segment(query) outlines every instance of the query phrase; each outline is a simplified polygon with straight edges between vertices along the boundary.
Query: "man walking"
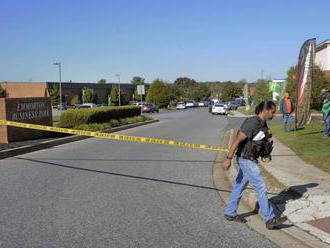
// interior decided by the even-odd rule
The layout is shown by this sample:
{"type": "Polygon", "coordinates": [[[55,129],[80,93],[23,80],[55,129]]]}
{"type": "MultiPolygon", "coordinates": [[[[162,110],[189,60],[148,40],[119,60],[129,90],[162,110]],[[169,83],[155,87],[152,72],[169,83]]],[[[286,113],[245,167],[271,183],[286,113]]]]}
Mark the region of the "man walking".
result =
{"type": "Polygon", "coordinates": [[[292,114],[294,111],[294,106],[290,97],[289,98],[289,93],[285,92],[284,97],[281,101],[280,104],[280,110],[283,115],[284,131],[287,132],[292,131],[293,118],[292,114]]]}
{"type": "Polygon", "coordinates": [[[323,95],[324,101],[323,99],[322,111],[324,123],[324,130],[323,134],[325,137],[329,137],[330,135],[330,92],[325,89],[322,89],[321,92],[322,97],[323,95]]]}
{"type": "Polygon", "coordinates": [[[256,116],[247,118],[240,128],[240,130],[235,140],[229,149],[226,159],[224,162],[224,167],[226,170],[230,168],[232,159],[237,149],[237,162],[240,168],[239,172],[237,176],[235,185],[233,187],[230,199],[225,210],[225,218],[230,221],[245,223],[246,219],[237,215],[237,209],[244,190],[249,182],[256,190],[258,198],[258,202],[260,207],[263,219],[266,224],[266,229],[273,229],[277,227],[281,224],[286,221],[286,217],[276,217],[273,209],[268,200],[265,183],[260,173],[260,170],[258,166],[258,157],[262,158],[269,157],[272,150],[271,134],[266,121],[272,119],[276,111],[275,103],[271,101],[263,101],[256,108],[256,116]]]}

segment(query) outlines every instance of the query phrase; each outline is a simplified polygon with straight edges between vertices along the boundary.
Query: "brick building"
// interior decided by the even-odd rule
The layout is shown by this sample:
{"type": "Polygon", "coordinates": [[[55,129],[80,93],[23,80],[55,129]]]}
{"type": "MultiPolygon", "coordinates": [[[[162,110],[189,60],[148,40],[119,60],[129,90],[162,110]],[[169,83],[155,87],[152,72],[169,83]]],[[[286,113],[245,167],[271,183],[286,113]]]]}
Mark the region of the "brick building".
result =
{"type": "MultiPolygon", "coordinates": [[[[5,83],[1,83],[2,88],[6,90],[6,97],[12,98],[27,97],[32,97],[49,96],[49,90],[55,87],[59,87],[59,82],[33,82],[29,83],[23,82],[7,82],[5,83]]],[[[63,102],[70,104],[71,99],[75,96],[77,96],[82,100],[82,93],[84,88],[88,88],[92,90],[94,94],[96,94],[98,103],[107,103],[108,99],[108,95],[110,92],[113,84],[111,83],[106,84],[88,83],[76,83],[62,82],[62,90],[63,102]]],[[[120,86],[121,90],[127,99],[131,101],[134,91],[134,85],[130,84],[121,84],[120,86]]]]}
{"type": "MultiPolygon", "coordinates": [[[[103,103],[107,104],[108,100],[108,96],[110,92],[113,85],[117,85],[119,84],[106,83],[108,84],[86,83],[72,83],[64,82],[66,83],[62,83],[62,90],[63,102],[67,102],[69,105],[71,100],[74,96],[78,96],[80,100],[81,99],[82,99],[83,88],[88,88],[92,90],[93,94],[97,95],[97,103],[103,103]]],[[[120,84],[120,87],[122,92],[129,101],[133,99],[132,98],[134,91],[134,85],[130,84],[120,84]]],[[[57,82],[46,82],[46,86],[48,90],[55,87],[59,87],[59,83],[57,82]]]]}
{"type": "Polygon", "coordinates": [[[315,62],[320,68],[320,69],[324,71],[326,77],[330,80],[330,40],[327,40],[321,43],[316,46],[316,51],[315,62]]]}

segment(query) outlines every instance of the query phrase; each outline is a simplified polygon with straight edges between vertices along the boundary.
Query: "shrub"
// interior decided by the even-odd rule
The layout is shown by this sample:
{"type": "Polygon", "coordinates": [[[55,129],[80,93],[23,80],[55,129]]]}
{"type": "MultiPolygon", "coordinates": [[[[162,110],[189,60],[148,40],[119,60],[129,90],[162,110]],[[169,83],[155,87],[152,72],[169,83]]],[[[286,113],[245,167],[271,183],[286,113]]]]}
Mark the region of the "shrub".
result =
{"type": "Polygon", "coordinates": [[[93,123],[89,124],[82,124],[75,127],[75,129],[82,130],[96,131],[105,130],[111,128],[110,124],[108,123],[93,123]]]}
{"type": "Polygon", "coordinates": [[[111,127],[116,127],[120,125],[120,124],[119,120],[111,120],[110,123],[111,127]]]}
{"type": "Polygon", "coordinates": [[[126,118],[124,119],[119,120],[121,126],[122,125],[127,125],[128,124],[128,120],[126,118]]]}
{"type": "Polygon", "coordinates": [[[59,126],[71,128],[77,126],[84,124],[97,123],[101,123],[108,122],[112,120],[116,120],[130,117],[139,116],[141,111],[140,106],[121,106],[119,107],[103,107],[91,109],[81,109],[69,110],[61,114],[59,126]]]}
{"type": "Polygon", "coordinates": [[[99,123],[83,124],[76,126],[75,129],[83,130],[96,131],[100,131],[116,127],[126,124],[131,124],[144,121],[151,120],[152,118],[145,116],[135,116],[137,117],[126,118],[118,120],[112,120],[109,122],[103,123],[99,123]]]}

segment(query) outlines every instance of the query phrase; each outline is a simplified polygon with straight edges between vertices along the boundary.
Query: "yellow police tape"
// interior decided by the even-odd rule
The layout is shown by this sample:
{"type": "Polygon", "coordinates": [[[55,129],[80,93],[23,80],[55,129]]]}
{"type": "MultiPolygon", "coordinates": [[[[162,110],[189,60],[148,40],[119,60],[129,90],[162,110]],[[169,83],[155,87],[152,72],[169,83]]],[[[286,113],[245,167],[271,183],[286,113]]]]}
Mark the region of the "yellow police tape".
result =
{"type": "Polygon", "coordinates": [[[149,143],[185,147],[208,150],[226,151],[229,150],[222,146],[217,146],[203,145],[184,142],[161,139],[133,136],[123,135],[119,134],[105,133],[90,131],[79,130],[49,126],[33,124],[18,122],[4,120],[0,120],[0,125],[4,125],[16,127],[26,128],[46,131],[63,133],[70,134],[80,135],[94,137],[104,138],[113,140],[128,141],[132,142],[149,143]]]}

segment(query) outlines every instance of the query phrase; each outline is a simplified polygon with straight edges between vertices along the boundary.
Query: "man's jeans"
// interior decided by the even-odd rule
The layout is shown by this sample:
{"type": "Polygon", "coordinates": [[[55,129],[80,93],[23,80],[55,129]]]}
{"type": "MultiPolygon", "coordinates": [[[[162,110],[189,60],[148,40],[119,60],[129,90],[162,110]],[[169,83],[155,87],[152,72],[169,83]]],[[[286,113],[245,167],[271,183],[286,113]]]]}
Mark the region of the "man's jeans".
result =
{"type": "Polygon", "coordinates": [[[292,131],[293,116],[290,114],[284,114],[283,119],[284,117],[284,131],[287,132],[292,131]]]}
{"type": "Polygon", "coordinates": [[[328,116],[324,118],[324,136],[330,136],[330,114],[328,114],[328,116]]]}
{"type": "Polygon", "coordinates": [[[245,159],[238,157],[237,159],[240,169],[237,177],[236,182],[232,190],[231,196],[227,206],[225,210],[225,214],[231,216],[237,216],[237,210],[239,202],[242,196],[243,192],[249,182],[256,190],[257,194],[258,200],[263,218],[265,222],[275,217],[274,211],[268,200],[266,188],[265,183],[260,173],[260,170],[258,166],[257,161],[253,161],[245,159]]]}

